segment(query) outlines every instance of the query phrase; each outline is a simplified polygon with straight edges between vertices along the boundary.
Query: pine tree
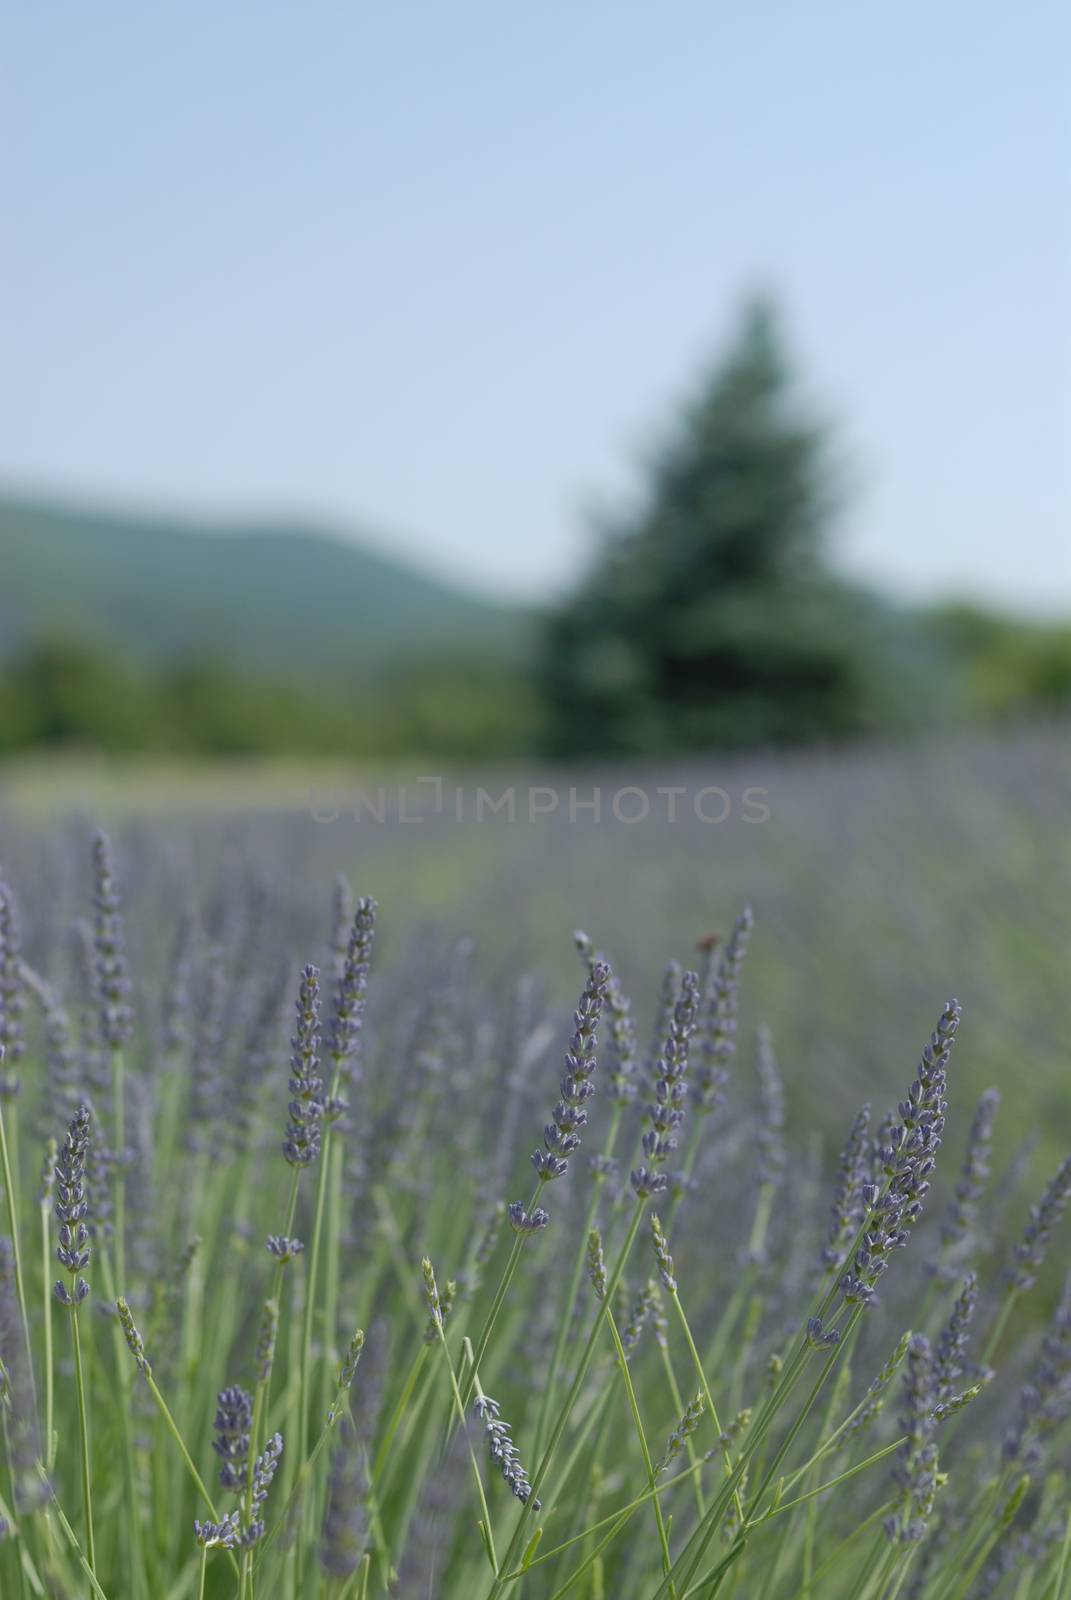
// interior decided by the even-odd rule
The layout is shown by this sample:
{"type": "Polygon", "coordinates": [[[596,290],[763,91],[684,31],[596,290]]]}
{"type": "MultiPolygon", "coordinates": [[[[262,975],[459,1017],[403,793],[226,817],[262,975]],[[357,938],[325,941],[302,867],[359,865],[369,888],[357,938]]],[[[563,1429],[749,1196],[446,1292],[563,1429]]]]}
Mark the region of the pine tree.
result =
{"type": "Polygon", "coordinates": [[[544,670],[551,753],[649,754],[846,736],[867,725],[866,678],[853,598],[830,575],[824,546],[837,501],[837,474],[826,429],[799,406],[775,315],[767,302],[749,304],[727,353],[685,411],[652,468],[646,500],[632,520],[608,531],[600,556],[582,588],[550,619],[545,642],[544,670]]]}

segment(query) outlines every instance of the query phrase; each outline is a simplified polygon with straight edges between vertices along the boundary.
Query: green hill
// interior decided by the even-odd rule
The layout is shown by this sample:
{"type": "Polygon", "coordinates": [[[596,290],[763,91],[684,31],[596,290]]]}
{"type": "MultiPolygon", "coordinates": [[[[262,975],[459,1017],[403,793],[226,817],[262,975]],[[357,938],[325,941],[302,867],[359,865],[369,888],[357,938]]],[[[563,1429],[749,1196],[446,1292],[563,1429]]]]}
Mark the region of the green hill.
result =
{"type": "Polygon", "coordinates": [[[526,653],[534,619],[524,609],[479,598],[346,538],[294,522],[217,525],[76,509],[5,495],[0,498],[0,658],[9,657],[40,637],[87,637],[150,665],[211,657],[244,672],[328,674],[353,668],[427,665],[436,661],[519,661],[526,653]]]}

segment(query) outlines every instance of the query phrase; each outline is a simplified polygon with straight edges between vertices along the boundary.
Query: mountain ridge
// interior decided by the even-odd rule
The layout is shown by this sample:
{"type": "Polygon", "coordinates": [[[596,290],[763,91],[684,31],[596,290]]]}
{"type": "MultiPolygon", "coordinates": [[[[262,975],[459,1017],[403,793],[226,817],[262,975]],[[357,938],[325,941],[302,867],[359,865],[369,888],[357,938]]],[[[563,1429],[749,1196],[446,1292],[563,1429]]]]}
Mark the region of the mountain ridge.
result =
{"type": "Polygon", "coordinates": [[[438,658],[515,661],[523,657],[535,627],[535,609],[486,598],[331,529],[316,519],[293,516],[209,518],[82,506],[53,498],[0,488],[0,657],[11,655],[44,635],[88,636],[152,664],[212,657],[248,671],[291,671],[313,676],[368,667],[426,664],[438,658]]]}

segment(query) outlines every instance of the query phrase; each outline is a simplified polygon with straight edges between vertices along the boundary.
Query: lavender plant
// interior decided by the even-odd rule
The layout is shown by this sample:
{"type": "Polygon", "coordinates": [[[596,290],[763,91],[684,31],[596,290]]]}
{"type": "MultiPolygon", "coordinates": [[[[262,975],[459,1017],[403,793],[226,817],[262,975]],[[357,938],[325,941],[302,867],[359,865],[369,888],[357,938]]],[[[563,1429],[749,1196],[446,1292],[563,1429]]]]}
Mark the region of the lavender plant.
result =
{"type": "MultiPolygon", "coordinates": [[[[646,927],[605,929],[614,969],[587,935],[576,935],[584,989],[571,1017],[548,1001],[510,943],[395,931],[380,948],[377,906],[323,860],[296,855],[285,876],[237,861],[229,836],[192,871],[149,826],[90,843],[91,920],[73,976],[66,930],[85,890],[77,857],[59,909],[34,904],[32,858],[10,860],[0,898],[0,1134],[6,1234],[0,1236],[0,1596],[137,1600],[359,1600],[416,1595],[452,1600],[746,1600],[1069,1600],[1071,1571],[1071,1279],[1062,1285],[1071,1163],[1048,1145],[1033,1164],[1000,1148],[996,1089],[964,1107],[959,1089],[977,1044],[955,1001],[943,1008],[909,1088],[885,1120],[852,1111],[848,1088],[813,1094],[809,1061],[845,1059],[828,1027],[816,1040],[777,992],[763,1007],[776,1029],[756,1024],[749,976],[771,952],[748,909],[688,972],[646,927]],[[649,1015],[624,983],[646,944],[654,971],[649,1015]],[[297,991],[289,1069],[275,1059],[281,996],[297,991]],[[955,1128],[966,1155],[947,1175],[941,1147],[955,1128]]],[[[866,1068],[875,1105],[884,1105],[899,1068],[886,1031],[866,1068]]],[[[849,978],[837,974],[840,1015],[854,1038],[872,1023],[849,978]]]]}

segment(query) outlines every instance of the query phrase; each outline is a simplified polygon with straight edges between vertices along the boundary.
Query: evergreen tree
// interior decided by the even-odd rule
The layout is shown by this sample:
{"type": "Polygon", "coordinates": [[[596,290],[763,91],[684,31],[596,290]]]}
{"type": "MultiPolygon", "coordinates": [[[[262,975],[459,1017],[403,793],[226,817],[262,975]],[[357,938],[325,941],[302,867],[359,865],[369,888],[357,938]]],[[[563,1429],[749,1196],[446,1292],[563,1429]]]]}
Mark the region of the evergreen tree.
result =
{"type": "Polygon", "coordinates": [[[765,301],[748,305],[729,351],[689,406],[653,467],[645,502],[631,521],[609,530],[600,556],[583,586],[550,620],[545,641],[544,671],[550,749],[555,754],[647,754],[844,736],[866,727],[868,692],[858,607],[825,565],[825,539],[836,503],[836,474],[825,429],[797,404],[775,314],[765,301]]]}

